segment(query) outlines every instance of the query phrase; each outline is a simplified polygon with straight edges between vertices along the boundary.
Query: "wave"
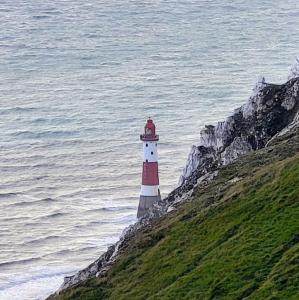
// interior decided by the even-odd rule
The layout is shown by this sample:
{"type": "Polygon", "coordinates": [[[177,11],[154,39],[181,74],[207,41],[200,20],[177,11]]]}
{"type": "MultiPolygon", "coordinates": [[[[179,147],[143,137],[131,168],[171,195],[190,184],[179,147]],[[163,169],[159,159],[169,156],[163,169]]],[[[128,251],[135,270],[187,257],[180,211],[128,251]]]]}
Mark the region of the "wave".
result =
{"type": "Polygon", "coordinates": [[[59,217],[64,216],[69,214],[70,213],[59,212],[55,212],[57,213],[53,213],[48,215],[42,216],[39,218],[40,220],[45,219],[50,219],[59,217]]]}
{"type": "Polygon", "coordinates": [[[69,268],[71,267],[63,268],[60,267],[53,270],[53,268],[46,269],[44,268],[37,270],[33,274],[28,272],[26,275],[20,276],[13,275],[7,284],[0,286],[0,299],[7,300],[13,299],[16,300],[31,300],[44,299],[49,296],[49,294],[57,290],[63,281],[63,277],[72,274],[77,271],[77,268],[69,268]]]}
{"type": "Polygon", "coordinates": [[[90,246],[86,246],[76,249],[65,249],[54,252],[52,252],[43,256],[43,258],[46,258],[53,257],[57,258],[57,256],[61,256],[68,255],[68,257],[71,253],[75,253],[77,255],[75,256],[80,256],[81,253],[85,251],[88,251],[96,249],[98,250],[99,249],[98,245],[92,245],[90,246]]]}
{"type": "Polygon", "coordinates": [[[48,15],[36,15],[32,17],[34,18],[33,19],[41,20],[42,19],[47,19],[51,17],[48,15]]]}
{"type": "Polygon", "coordinates": [[[0,263],[0,267],[5,267],[14,265],[27,264],[32,262],[33,261],[37,261],[41,259],[41,257],[35,257],[31,258],[18,260],[16,260],[5,262],[0,263]]]}
{"type": "Polygon", "coordinates": [[[48,253],[50,254],[43,255],[43,258],[45,258],[57,255],[63,255],[68,254],[75,251],[68,249],[62,249],[64,250],[60,250],[55,252],[48,253]]]}
{"type": "MultiPolygon", "coordinates": [[[[133,214],[127,215],[116,218],[106,219],[96,221],[92,221],[87,224],[82,226],[83,227],[91,225],[102,224],[126,224],[130,223],[134,221],[136,221],[136,215],[135,213],[133,214]]],[[[79,225],[78,227],[80,227],[79,225]]]]}
{"type": "Polygon", "coordinates": [[[124,216],[117,218],[113,218],[115,219],[111,220],[111,223],[118,224],[123,224],[130,223],[134,221],[135,222],[137,217],[136,216],[135,212],[134,214],[132,214],[124,216]]]}
{"type": "Polygon", "coordinates": [[[62,137],[75,136],[80,134],[80,131],[76,130],[51,130],[39,132],[35,132],[26,130],[24,131],[20,131],[12,133],[11,134],[12,136],[17,137],[31,139],[50,138],[57,138],[62,137]]]}
{"type": "Polygon", "coordinates": [[[60,236],[54,235],[52,236],[48,236],[35,239],[27,241],[27,242],[22,243],[22,245],[29,245],[36,244],[47,241],[56,240],[64,237],[60,236]]]}
{"type": "Polygon", "coordinates": [[[0,110],[0,115],[10,113],[18,113],[29,112],[39,109],[35,107],[22,107],[16,106],[18,107],[15,107],[3,109],[0,110]]]}
{"type": "Polygon", "coordinates": [[[8,207],[20,207],[34,205],[42,203],[50,203],[58,201],[52,198],[45,198],[43,199],[32,201],[24,201],[11,204],[8,205],[8,207]]]}
{"type": "Polygon", "coordinates": [[[83,224],[78,224],[73,227],[76,228],[80,229],[96,226],[97,226],[101,224],[129,224],[136,221],[136,214],[134,213],[135,214],[124,215],[126,216],[115,217],[107,219],[95,220],[87,222],[89,223],[83,224]]]}
{"type": "Polygon", "coordinates": [[[34,203],[46,203],[54,202],[58,201],[52,198],[48,197],[46,198],[34,201],[34,203]]]}
{"type": "MultiPolygon", "coordinates": [[[[27,216],[26,217],[22,216],[20,217],[9,217],[1,219],[1,221],[6,222],[17,221],[21,221],[21,220],[23,221],[31,219],[31,217],[27,216]]],[[[1,228],[0,231],[1,233],[1,228]]]]}
{"type": "Polygon", "coordinates": [[[109,207],[105,207],[93,209],[88,210],[85,212],[92,212],[109,211],[115,211],[132,210],[136,210],[136,207],[134,206],[113,206],[109,207]]]}
{"type": "Polygon", "coordinates": [[[20,194],[21,193],[16,193],[10,192],[8,193],[0,193],[0,199],[5,198],[11,198],[16,196],[20,194]]]}

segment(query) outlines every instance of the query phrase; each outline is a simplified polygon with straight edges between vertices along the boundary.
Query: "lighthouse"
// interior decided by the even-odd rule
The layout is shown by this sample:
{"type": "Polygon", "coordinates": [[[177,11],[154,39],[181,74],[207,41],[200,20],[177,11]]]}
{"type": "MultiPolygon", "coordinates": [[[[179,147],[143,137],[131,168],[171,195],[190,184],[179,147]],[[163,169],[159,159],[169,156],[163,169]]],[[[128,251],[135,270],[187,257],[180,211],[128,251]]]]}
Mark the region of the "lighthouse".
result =
{"type": "Polygon", "coordinates": [[[140,134],[140,139],[143,143],[143,160],[142,181],[140,197],[138,210],[137,217],[139,218],[146,214],[149,209],[153,206],[153,204],[161,199],[159,187],[158,162],[157,145],[160,136],[156,135],[155,125],[150,117],[144,128],[144,134],[140,134]]]}

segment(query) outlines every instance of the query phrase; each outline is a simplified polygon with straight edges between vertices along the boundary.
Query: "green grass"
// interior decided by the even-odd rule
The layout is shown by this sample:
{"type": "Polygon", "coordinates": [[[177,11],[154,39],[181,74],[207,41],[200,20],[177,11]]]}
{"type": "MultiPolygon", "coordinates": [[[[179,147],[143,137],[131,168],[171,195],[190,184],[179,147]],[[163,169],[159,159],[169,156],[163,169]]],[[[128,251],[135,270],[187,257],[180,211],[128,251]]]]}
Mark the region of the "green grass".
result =
{"type": "Polygon", "coordinates": [[[221,170],[216,179],[206,187],[198,187],[195,192],[195,200],[180,206],[177,210],[154,222],[150,227],[139,230],[123,253],[103,278],[94,278],[83,283],[79,286],[67,290],[55,299],[118,299],[249,299],[299,299],[299,161],[298,148],[298,136],[292,139],[283,141],[269,150],[256,152],[221,170]],[[234,183],[229,181],[236,176],[243,179],[234,183]]]}

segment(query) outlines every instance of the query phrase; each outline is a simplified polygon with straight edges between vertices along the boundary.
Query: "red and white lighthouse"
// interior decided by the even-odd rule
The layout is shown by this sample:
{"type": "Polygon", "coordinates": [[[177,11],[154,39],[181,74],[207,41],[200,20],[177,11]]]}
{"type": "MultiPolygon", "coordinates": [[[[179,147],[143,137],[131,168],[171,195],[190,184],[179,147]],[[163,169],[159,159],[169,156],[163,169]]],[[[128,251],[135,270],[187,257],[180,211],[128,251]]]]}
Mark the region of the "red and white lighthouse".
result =
{"type": "Polygon", "coordinates": [[[144,134],[140,134],[140,140],[143,141],[143,164],[142,181],[140,197],[139,205],[137,215],[138,219],[139,218],[146,214],[149,209],[153,206],[153,204],[161,199],[159,187],[158,162],[157,143],[159,139],[159,135],[156,135],[155,126],[151,118],[149,118],[145,126],[144,134]]]}

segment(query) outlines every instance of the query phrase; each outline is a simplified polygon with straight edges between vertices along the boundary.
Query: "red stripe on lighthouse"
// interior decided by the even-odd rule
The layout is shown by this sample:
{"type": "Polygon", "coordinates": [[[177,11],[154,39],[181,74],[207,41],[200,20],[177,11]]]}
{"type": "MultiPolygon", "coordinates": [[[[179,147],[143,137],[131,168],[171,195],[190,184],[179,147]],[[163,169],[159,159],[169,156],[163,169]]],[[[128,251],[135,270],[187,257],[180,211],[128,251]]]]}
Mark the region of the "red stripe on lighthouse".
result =
{"type": "Polygon", "coordinates": [[[143,162],[143,166],[142,183],[144,185],[159,185],[158,168],[158,163],[156,162],[143,162]]]}

